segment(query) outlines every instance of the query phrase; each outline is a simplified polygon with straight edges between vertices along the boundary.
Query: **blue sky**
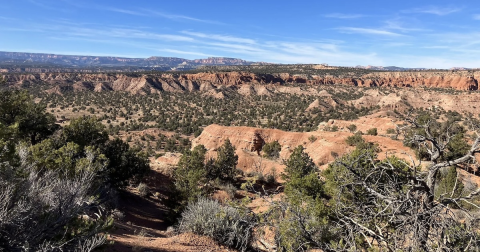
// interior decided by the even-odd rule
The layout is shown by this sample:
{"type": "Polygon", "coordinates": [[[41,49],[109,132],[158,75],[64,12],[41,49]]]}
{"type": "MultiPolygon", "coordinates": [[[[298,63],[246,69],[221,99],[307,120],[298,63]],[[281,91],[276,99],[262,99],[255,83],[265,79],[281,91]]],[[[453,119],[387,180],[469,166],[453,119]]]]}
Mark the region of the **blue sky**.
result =
{"type": "Polygon", "coordinates": [[[116,0],[4,0],[0,6],[0,51],[30,52],[106,56],[143,57],[164,56],[194,59],[210,57],[231,57],[254,61],[282,63],[324,63],[343,66],[368,65],[439,68],[462,67],[480,67],[480,1],[409,0],[397,1],[318,1],[248,0],[238,1],[220,0],[138,1],[116,0]]]}

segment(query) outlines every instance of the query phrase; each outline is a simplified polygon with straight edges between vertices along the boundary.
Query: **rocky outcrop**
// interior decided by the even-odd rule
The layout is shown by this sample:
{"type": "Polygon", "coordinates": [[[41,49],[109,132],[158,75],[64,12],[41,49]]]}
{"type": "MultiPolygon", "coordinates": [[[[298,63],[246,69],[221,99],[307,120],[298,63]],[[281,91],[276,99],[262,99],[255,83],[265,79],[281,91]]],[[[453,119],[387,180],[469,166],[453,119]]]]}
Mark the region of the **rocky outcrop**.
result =
{"type": "Polygon", "coordinates": [[[317,99],[313,102],[307,107],[306,111],[308,111],[316,109],[316,108],[322,111],[337,107],[338,103],[330,96],[327,96],[317,99]]]}
{"type": "MultiPolygon", "coordinates": [[[[442,88],[451,88],[459,90],[478,90],[478,80],[480,72],[462,71],[453,72],[443,71],[433,72],[425,71],[423,72],[376,72],[348,78],[341,75],[336,76],[330,75],[321,76],[315,75],[292,75],[287,73],[271,74],[257,74],[249,72],[211,72],[176,74],[169,73],[144,75],[138,74],[109,74],[61,73],[21,74],[5,74],[7,82],[12,85],[21,84],[25,82],[72,85],[72,90],[83,90],[102,91],[107,90],[124,91],[141,94],[161,92],[207,91],[220,86],[230,86],[235,88],[245,95],[269,95],[271,92],[268,86],[280,89],[279,85],[290,84],[303,84],[312,86],[319,85],[334,85],[338,84],[365,87],[385,86],[394,87],[419,87],[442,88]]],[[[306,92],[298,88],[300,92],[306,92]]]]}
{"type": "Polygon", "coordinates": [[[252,142],[251,151],[254,152],[254,151],[257,152],[257,155],[260,156],[260,152],[265,144],[265,140],[264,140],[259,132],[255,132],[253,137],[252,142]]]}
{"type": "MultiPolygon", "coordinates": [[[[192,140],[192,146],[204,145],[208,151],[207,156],[216,157],[218,148],[223,145],[224,141],[228,138],[236,149],[236,153],[239,157],[237,168],[241,169],[245,172],[254,171],[261,167],[266,174],[271,168],[275,167],[277,173],[282,173],[285,166],[282,160],[287,160],[293,151],[297,146],[302,145],[316,164],[320,165],[322,169],[335,159],[334,153],[342,155],[354,149],[354,147],[349,146],[345,143],[345,139],[353,134],[347,131],[335,132],[320,131],[306,132],[288,132],[275,129],[262,129],[250,127],[228,127],[213,124],[206,127],[203,131],[200,136],[192,140]],[[266,159],[251,150],[256,146],[260,147],[257,136],[258,134],[264,142],[270,143],[277,140],[281,146],[281,150],[279,154],[279,158],[275,160],[266,159]],[[312,141],[310,140],[312,136],[318,140],[312,141]]],[[[411,149],[405,147],[401,141],[392,140],[389,137],[364,135],[366,141],[378,143],[382,150],[379,154],[379,159],[385,158],[386,152],[390,155],[394,154],[402,158],[408,158],[408,155],[414,156],[411,149]]],[[[374,127],[378,125],[381,133],[385,130],[379,126],[386,124],[386,118],[374,119],[362,118],[358,120],[358,127],[362,129],[374,127]]],[[[394,127],[392,123],[390,122],[387,127],[394,127]]],[[[341,122],[335,123],[341,126],[341,122]]]]}

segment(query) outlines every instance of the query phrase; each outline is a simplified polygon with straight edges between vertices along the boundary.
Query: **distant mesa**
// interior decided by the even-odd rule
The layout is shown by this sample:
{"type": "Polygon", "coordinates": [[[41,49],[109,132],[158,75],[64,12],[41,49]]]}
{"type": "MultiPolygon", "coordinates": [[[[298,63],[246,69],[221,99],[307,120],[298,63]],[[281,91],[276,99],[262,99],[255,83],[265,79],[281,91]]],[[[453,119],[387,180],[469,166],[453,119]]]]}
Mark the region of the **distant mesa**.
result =
{"type": "Polygon", "coordinates": [[[51,64],[66,67],[124,67],[128,66],[135,67],[160,68],[160,70],[170,70],[170,68],[194,68],[198,66],[233,65],[264,65],[270,63],[260,62],[252,62],[241,59],[222,57],[211,57],[204,59],[199,59],[191,60],[174,57],[163,57],[155,56],[147,58],[127,58],[123,57],[97,56],[64,55],[35,53],[13,52],[0,52],[0,63],[22,64],[26,63],[51,64]]]}
{"type": "Polygon", "coordinates": [[[354,68],[373,70],[377,70],[392,71],[403,71],[422,70],[427,70],[427,68],[407,68],[392,66],[385,66],[387,67],[381,66],[372,66],[370,65],[364,66],[359,65],[354,68]]]}

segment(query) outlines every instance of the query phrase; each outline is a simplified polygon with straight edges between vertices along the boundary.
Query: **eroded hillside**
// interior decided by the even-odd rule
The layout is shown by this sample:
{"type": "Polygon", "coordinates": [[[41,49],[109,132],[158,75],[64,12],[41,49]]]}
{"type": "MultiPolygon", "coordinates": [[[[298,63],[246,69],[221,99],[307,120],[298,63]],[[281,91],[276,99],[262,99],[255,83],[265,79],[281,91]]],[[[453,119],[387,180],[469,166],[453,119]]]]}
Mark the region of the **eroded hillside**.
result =
{"type": "Polygon", "coordinates": [[[106,91],[110,90],[117,91],[125,91],[137,94],[144,94],[165,91],[204,91],[225,86],[259,85],[276,86],[288,84],[300,84],[312,86],[323,85],[344,85],[364,87],[416,87],[439,88],[450,88],[458,90],[478,90],[478,80],[480,72],[476,71],[462,71],[452,72],[442,71],[434,72],[430,71],[420,72],[374,72],[362,74],[346,71],[339,73],[324,71],[322,75],[281,73],[273,74],[263,74],[248,72],[212,72],[190,73],[128,74],[105,74],[59,73],[25,74],[5,74],[8,85],[40,84],[51,84],[57,86],[54,92],[61,92],[61,90],[77,90],[106,91]]]}

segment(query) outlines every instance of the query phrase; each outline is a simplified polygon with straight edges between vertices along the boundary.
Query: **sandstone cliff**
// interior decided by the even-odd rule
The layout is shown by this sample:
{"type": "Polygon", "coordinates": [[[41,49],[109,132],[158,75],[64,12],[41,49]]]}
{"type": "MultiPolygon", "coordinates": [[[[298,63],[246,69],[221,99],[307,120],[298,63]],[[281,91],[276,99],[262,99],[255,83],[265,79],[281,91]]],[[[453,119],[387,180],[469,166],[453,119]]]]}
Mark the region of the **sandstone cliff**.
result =
{"type": "Polygon", "coordinates": [[[478,80],[480,72],[470,72],[466,71],[450,72],[445,71],[431,72],[378,72],[355,76],[337,75],[339,76],[327,75],[322,76],[314,75],[294,75],[286,73],[274,74],[257,74],[249,72],[211,72],[176,74],[167,73],[143,75],[139,74],[113,74],[59,73],[23,74],[5,74],[8,83],[14,85],[22,84],[26,81],[33,83],[43,83],[65,85],[73,85],[73,90],[82,90],[86,89],[98,91],[108,90],[123,91],[134,93],[154,93],[164,91],[174,92],[193,91],[206,91],[221,86],[233,86],[240,89],[240,93],[268,95],[271,91],[264,86],[270,85],[278,87],[283,84],[328,85],[340,84],[364,87],[386,86],[397,87],[416,87],[449,88],[460,90],[478,90],[478,80]],[[244,85],[250,85],[251,87],[240,87],[244,85]],[[80,86],[73,84],[82,83],[80,86]]]}
{"type": "MultiPolygon", "coordinates": [[[[278,172],[283,172],[284,166],[282,160],[288,159],[293,149],[299,145],[303,145],[307,153],[312,157],[313,161],[324,169],[326,165],[334,160],[334,155],[342,155],[354,149],[354,147],[349,146],[345,143],[345,139],[353,134],[346,131],[336,132],[317,131],[311,132],[290,132],[274,129],[264,129],[248,127],[231,127],[216,125],[215,124],[206,127],[200,136],[192,140],[192,146],[194,147],[200,144],[204,145],[208,151],[207,155],[211,157],[216,157],[216,151],[228,138],[236,148],[236,153],[239,157],[239,161],[237,167],[245,172],[249,172],[261,170],[267,174],[274,166],[278,172]],[[253,140],[255,134],[259,134],[267,143],[274,141],[278,141],[281,146],[280,158],[276,160],[272,160],[259,157],[256,152],[252,152],[253,140]],[[312,136],[317,139],[313,142],[308,139],[312,136]]],[[[385,158],[385,153],[394,154],[403,158],[409,158],[404,153],[414,156],[411,150],[403,145],[400,141],[393,140],[388,137],[378,136],[363,136],[368,141],[378,143],[382,150],[379,154],[380,159],[385,158]]],[[[370,128],[376,125],[386,124],[387,119],[369,118],[366,117],[350,123],[358,124],[358,127],[362,129],[370,128]]],[[[341,127],[348,122],[337,122],[341,127]]],[[[389,121],[388,127],[394,127],[392,123],[389,121]]],[[[381,133],[385,131],[383,128],[379,128],[381,133]]]]}

